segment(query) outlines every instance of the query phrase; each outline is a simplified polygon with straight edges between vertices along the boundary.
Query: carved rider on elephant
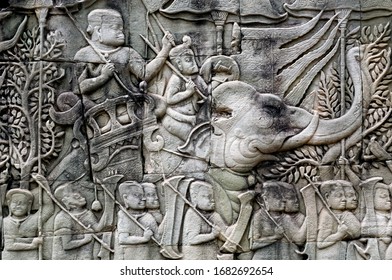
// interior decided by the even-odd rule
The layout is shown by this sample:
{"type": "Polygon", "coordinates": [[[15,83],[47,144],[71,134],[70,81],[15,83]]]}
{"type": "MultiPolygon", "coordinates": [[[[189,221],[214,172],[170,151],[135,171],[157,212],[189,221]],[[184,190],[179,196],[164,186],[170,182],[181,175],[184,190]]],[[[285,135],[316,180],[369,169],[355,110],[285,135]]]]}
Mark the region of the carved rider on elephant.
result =
{"type": "MultiPolygon", "coordinates": [[[[81,62],[80,75],[78,81],[81,94],[84,96],[83,101],[85,110],[89,109],[95,105],[103,102],[108,99],[126,95],[131,92],[135,94],[139,91],[138,84],[141,80],[148,82],[160,71],[166,60],[172,47],[171,42],[173,39],[171,34],[166,34],[162,40],[163,47],[156,57],[148,63],[132,48],[124,46],[125,40],[123,21],[121,14],[115,10],[109,9],[95,9],[88,14],[88,25],[87,32],[90,37],[89,41],[90,45],[79,50],[75,55],[75,60],[81,62]]],[[[76,109],[75,106],[80,99],[77,95],[67,92],[60,95],[57,102],[59,108],[62,112],[70,110],[70,117],[76,109]]],[[[73,123],[75,117],[71,117],[68,121],[63,117],[61,121],[69,123],[73,123]]],[[[125,106],[124,108],[118,108],[118,114],[122,115],[126,110],[125,106]]]]}

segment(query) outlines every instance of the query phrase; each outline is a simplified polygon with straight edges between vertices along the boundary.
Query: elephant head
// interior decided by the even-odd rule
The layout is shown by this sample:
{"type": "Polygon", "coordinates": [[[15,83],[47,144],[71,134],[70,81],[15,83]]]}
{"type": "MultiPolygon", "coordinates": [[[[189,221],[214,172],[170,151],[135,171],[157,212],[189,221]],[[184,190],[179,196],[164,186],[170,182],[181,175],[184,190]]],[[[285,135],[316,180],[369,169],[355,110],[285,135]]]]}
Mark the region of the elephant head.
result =
{"type": "Polygon", "coordinates": [[[212,112],[211,121],[203,130],[201,126],[197,127],[187,143],[179,149],[188,152],[195,150],[195,135],[201,132],[210,134],[209,141],[209,161],[214,165],[237,172],[244,173],[248,172],[263,161],[276,160],[274,153],[290,150],[307,144],[312,145],[333,144],[351,135],[361,126],[362,116],[362,102],[367,99],[362,96],[362,89],[361,74],[358,59],[358,50],[354,48],[347,53],[347,67],[354,83],[355,93],[351,107],[343,116],[330,120],[320,119],[317,112],[311,113],[298,107],[288,106],[276,95],[257,92],[255,88],[245,83],[238,81],[227,82],[217,87],[212,93],[212,112]],[[205,128],[210,125],[210,129],[205,128]]]}
{"type": "Polygon", "coordinates": [[[215,102],[211,123],[212,128],[211,141],[213,152],[221,146],[221,154],[212,153],[211,162],[219,166],[228,168],[237,172],[247,172],[264,160],[275,160],[274,153],[290,150],[307,144],[311,145],[332,144],[354,133],[361,126],[361,106],[353,106],[349,112],[340,118],[329,120],[320,120],[316,111],[312,114],[305,110],[297,107],[288,106],[277,96],[270,94],[260,94],[249,85],[238,82],[225,84],[216,90],[213,97],[215,102]]]}

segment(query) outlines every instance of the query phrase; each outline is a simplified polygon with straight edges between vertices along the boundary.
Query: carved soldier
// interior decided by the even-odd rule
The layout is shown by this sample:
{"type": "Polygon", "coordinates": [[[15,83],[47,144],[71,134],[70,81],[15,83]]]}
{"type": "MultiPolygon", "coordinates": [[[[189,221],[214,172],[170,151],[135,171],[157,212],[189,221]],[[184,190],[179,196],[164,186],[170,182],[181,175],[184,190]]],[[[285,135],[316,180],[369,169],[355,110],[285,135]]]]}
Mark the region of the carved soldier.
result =
{"type": "Polygon", "coordinates": [[[163,45],[162,50],[158,53],[157,57],[148,63],[132,48],[124,46],[125,40],[125,36],[123,32],[123,22],[121,14],[115,10],[107,9],[96,9],[89,13],[88,18],[88,27],[87,31],[91,38],[91,46],[84,47],[75,54],[75,61],[87,62],[79,79],[81,93],[95,103],[100,103],[107,99],[125,95],[126,93],[119,81],[114,78],[114,72],[118,73],[124,85],[130,88],[135,88],[140,80],[150,81],[160,70],[164,64],[171,48],[171,44],[168,38],[172,35],[164,36],[162,41],[163,45]],[[104,62],[102,56],[106,59],[104,62]]]}
{"type": "Polygon", "coordinates": [[[190,80],[187,82],[174,73],[169,80],[164,96],[166,99],[167,107],[166,114],[162,120],[162,124],[168,132],[185,142],[190,132],[196,125],[196,124],[201,122],[198,115],[200,108],[200,103],[202,99],[197,89],[201,90],[202,94],[205,94],[207,90],[207,86],[205,82],[199,74],[199,69],[196,63],[194,53],[191,48],[191,39],[188,35],[183,38],[184,43],[174,48],[170,51],[170,60],[185,77],[190,80]]]}
{"type": "MultiPolygon", "coordinates": [[[[254,251],[253,260],[271,260],[282,259],[281,250],[284,237],[284,229],[281,225],[283,220],[283,212],[285,209],[285,200],[282,188],[278,182],[268,182],[263,184],[258,197],[257,197],[260,207],[254,214],[251,221],[250,240],[250,248],[254,251]]],[[[285,240],[286,244],[289,241],[285,240]]]]}
{"type": "MultiPolygon", "coordinates": [[[[172,47],[170,41],[174,41],[172,35],[168,33],[163,37],[162,41],[163,47],[156,57],[148,63],[132,48],[124,46],[125,40],[125,36],[123,30],[123,20],[120,13],[111,9],[95,9],[88,14],[88,25],[87,32],[91,38],[89,41],[90,45],[79,50],[75,55],[74,59],[81,63],[79,69],[80,76],[78,80],[80,92],[83,96],[84,110],[88,110],[94,106],[103,102],[107,99],[114,98],[132,93],[139,93],[138,83],[143,80],[149,82],[161,69],[165,62],[172,47]]],[[[66,92],[59,95],[57,104],[60,111],[69,111],[67,118],[74,119],[75,115],[80,116],[80,98],[71,92],[66,92]]],[[[111,125],[109,117],[103,114],[96,120],[102,132],[106,132],[110,129],[111,125]]],[[[123,123],[131,122],[127,116],[127,109],[125,104],[122,106],[117,106],[117,117],[123,123]]],[[[73,122],[67,120],[56,112],[52,112],[62,123],[73,124],[73,122]]]]}
{"type": "Polygon", "coordinates": [[[159,239],[158,232],[158,225],[153,215],[146,211],[146,197],[142,185],[136,182],[128,181],[119,185],[119,196],[123,201],[126,211],[122,210],[118,211],[117,229],[115,245],[115,251],[114,258],[118,260],[146,260],[151,259],[152,253],[150,249],[152,245],[152,236],[159,239]]]}
{"type": "Polygon", "coordinates": [[[211,185],[203,181],[196,181],[191,183],[190,188],[190,193],[191,203],[195,206],[196,210],[190,207],[185,214],[183,228],[183,245],[182,249],[183,255],[183,259],[218,259],[220,245],[219,247],[218,241],[223,239],[220,231],[225,232],[228,227],[227,226],[220,214],[215,211],[215,205],[213,189],[211,185]],[[210,223],[206,223],[207,219],[210,223]],[[203,215],[205,219],[200,216],[203,215]]]}
{"type": "MultiPolygon", "coordinates": [[[[367,242],[366,248],[366,252],[369,256],[370,259],[382,259],[386,258],[386,252],[388,247],[391,243],[392,232],[391,211],[391,196],[389,186],[381,182],[376,182],[373,179],[373,184],[364,185],[366,208],[366,213],[361,225],[362,225],[362,237],[366,238],[367,242]]],[[[388,259],[391,257],[390,252],[388,252],[388,259]]],[[[373,178],[379,181],[382,178],[373,178]]]]}
{"type": "Polygon", "coordinates": [[[317,249],[317,259],[332,259],[336,260],[341,259],[346,259],[347,245],[347,240],[357,239],[360,235],[360,224],[358,220],[351,211],[346,211],[347,199],[345,195],[344,186],[344,182],[337,180],[330,180],[322,183],[320,187],[320,191],[326,203],[320,212],[318,222],[317,249]]]}
{"type": "MultiPolygon", "coordinates": [[[[24,189],[12,189],[6,194],[6,199],[9,209],[9,215],[4,220],[4,249],[2,255],[2,259],[7,260],[39,260],[38,249],[43,242],[42,237],[38,236],[39,223],[43,224],[50,218],[54,210],[54,206],[52,200],[44,192],[41,209],[37,212],[33,214],[31,212],[34,197],[31,191],[24,189]]],[[[44,184],[47,189],[49,187],[46,179],[42,176],[37,174],[33,176],[39,184],[44,184]]]]}
{"type": "Polygon", "coordinates": [[[159,197],[158,197],[156,185],[155,185],[151,183],[142,183],[143,188],[146,200],[146,208],[149,213],[154,217],[158,225],[160,225],[163,219],[163,216],[160,210],[160,206],[159,197]]]}
{"type": "Polygon", "coordinates": [[[104,211],[102,216],[99,220],[91,210],[87,208],[87,200],[77,188],[69,183],[57,187],[54,194],[57,200],[61,202],[66,209],[59,211],[54,220],[54,234],[52,259],[59,260],[88,260],[97,259],[99,255],[94,251],[95,245],[93,235],[97,232],[102,231],[106,225],[105,223],[108,217],[113,214],[114,202],[109,197],[109,200],[105,191],[105,198],[104,211]]]}
{"type": "MultiPolygon", "coordinates": [[[[146,182],[141,184],[144,191],[146,202],[146,208],[147,212],[153,216],[157,224],[158,228],[156,236],[162,236],[163,232],[164,225],[161,224],[163,220],[163,216],[160,209],[160,203],[159,198],[157,192],[157,188],[155,184],[146,182]]],[[[160,252],[162,248],[156,244],[150,244],[150,259],[164,259],[160,252]]]]}
{"type": "Polygon", "coordinates": [[[284,212],[282,216],[282,226],[285,232],[290,240],[287,244],[287,252],[282,252],[282,259],[294,259],[298,260],[303,259],[301,255],[298,255],[299,247],[305,243],[306,239],[306,228],[305,215],[302,213],[300,211],[299,199],[296,191],[294,186],[288,183],[280,182],[280,184],[282,187],[283,195],[285,203],[285,207],[284,212]]]}

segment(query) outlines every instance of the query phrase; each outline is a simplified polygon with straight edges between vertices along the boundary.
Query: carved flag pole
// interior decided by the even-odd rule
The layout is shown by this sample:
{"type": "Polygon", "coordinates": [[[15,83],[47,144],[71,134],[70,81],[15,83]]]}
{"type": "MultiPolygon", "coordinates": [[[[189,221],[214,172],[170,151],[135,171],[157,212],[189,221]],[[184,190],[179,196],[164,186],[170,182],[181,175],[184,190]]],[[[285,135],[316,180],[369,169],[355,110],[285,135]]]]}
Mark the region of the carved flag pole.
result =
{"type": "MultiPolygon", "coordinates": [[[[345,111],[345,101],[346,95],[345,97],[346,77],[345,73],[346,71],[346,31],[348,20],[349,15],[351,12],[351,10],[342,10],[339,14],[339,20],[341,20],[340,31],[341,57],[340,66],[340,81],[341,101],[340,99],[341,107],[341,115],[344,115],[345,111]]],[[[345,151],[346,145],[345,139],[341,139],[341,157],[344,158],[346,157],[345,151]]],[[[340,167],[340,176],[343,181],[345,178],[345,172],[344,167],[340,167]]]]}

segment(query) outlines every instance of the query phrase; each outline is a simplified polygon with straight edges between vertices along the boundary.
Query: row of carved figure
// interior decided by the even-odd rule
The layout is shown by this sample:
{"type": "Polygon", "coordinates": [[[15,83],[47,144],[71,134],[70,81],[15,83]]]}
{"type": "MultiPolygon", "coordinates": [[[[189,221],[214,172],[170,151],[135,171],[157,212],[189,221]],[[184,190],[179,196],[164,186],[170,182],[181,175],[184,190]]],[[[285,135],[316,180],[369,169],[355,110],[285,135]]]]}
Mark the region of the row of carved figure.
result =
{"type": "MultiPolygon", "coordinates": [[[[99,183],[105,194],[103,210],[99,200],[93,201],[91,210],[80,186],[69,183],[58,186],[52,194],[47,181],[40,175],[34,175],[42,192],[41,206],[32,212],[33,200],[37,198],[37,190],[11,189],[5,194],[9,212],[3,222],[4,246],[1,259],[38,259],[42,246],[52,254],[45,258],[58,259],[203,259],[305,259],[314,254],[311,258],[322,259],[392,259],[391,187],[383,183],[380,177],[371,178],[355,186],[346,180],[331,180],[307,185],[301,190],[306,206],[306,216],[301,210],[301,200],[295,187],[291,184],[274,181],[258,184],[250,197],[253,210],[244,235],[238,245],[232,238],[232,233],[241,221],[241,216],[234,225],[229,225],[215,209],[214,190],[212,185],[200,180],[191,180],[188,191],[184,195],[176,194],[184,203],[184,214],[176,215],[183,210],[177,206],[174,212],[170,209],[174,205],[168,205],[168,201],[173,201],[173,197],[164,197],[165,207],[160,203],[156,184],[125,181],[119,185],[99,183]],[[312,200],[316,201],[314,209],[310,205],[312,200]],[[167,242],[170,234],[173,243],[167,242]],[[235,251],[230,250],[230,245],[234,246],[235,251]],[[176,234],[180,237],[174,242],[176,234]],[[312,237],[312,231],[318,235],[312,237]]],[[[122,176],[113,175],[114,182],[122,176]]],[[[174,196],[168,190],[165,196],[174,196]]]]}

